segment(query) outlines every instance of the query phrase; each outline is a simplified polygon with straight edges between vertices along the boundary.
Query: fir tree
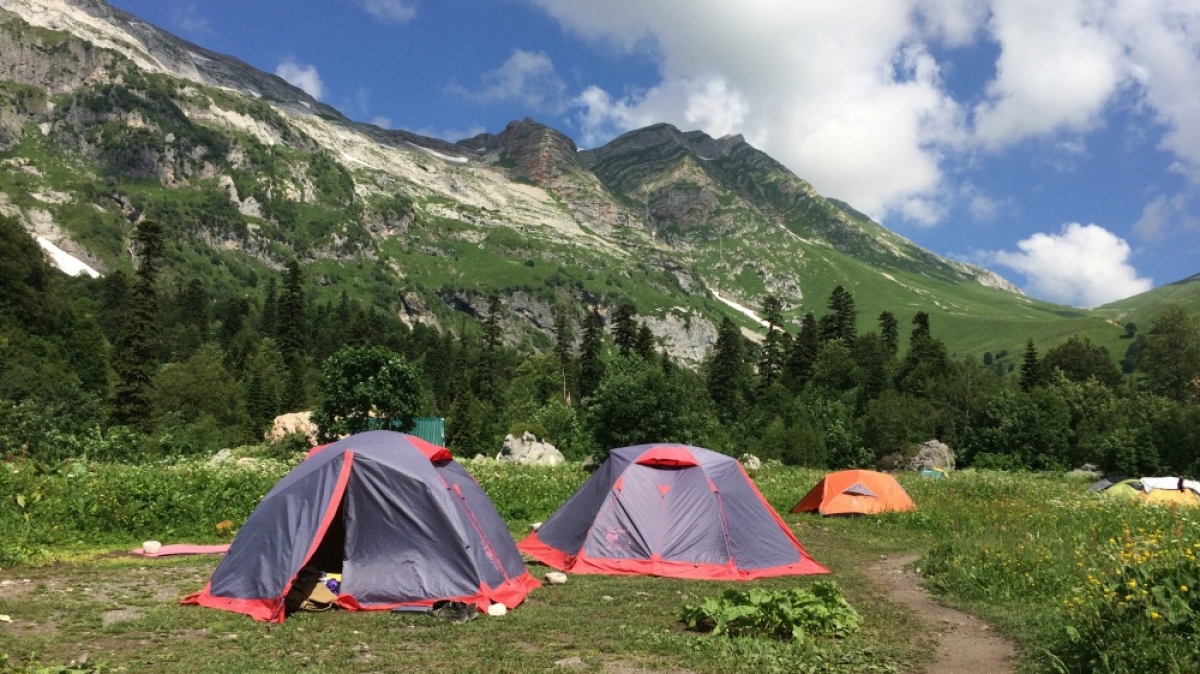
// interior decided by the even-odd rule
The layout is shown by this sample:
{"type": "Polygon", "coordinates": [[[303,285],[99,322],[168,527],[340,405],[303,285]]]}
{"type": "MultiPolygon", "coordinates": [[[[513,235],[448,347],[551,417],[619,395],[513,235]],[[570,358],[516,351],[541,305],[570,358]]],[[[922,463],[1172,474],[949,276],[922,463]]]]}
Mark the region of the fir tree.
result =
{"type": "Polygon", "coordinates": [[[878,318],[880,329],[880,335],[889,352],[894,356],[898,353],[899,335],[898,321],[893,313],[889,311],[883,311],[878,318]]]}
{"type": "Polygon", "coordinates": [[[447,445],[458,453],[465,455],[473,451],[476,447],[480,431],[479,404],[472,391],[470,365],[470,342],[465,326],[460,326],[459,345],[455,355],[454,398],[447,421],[447,445]]]}
{"type": "Polygon", "coordinates": [[[113,402],[114,417],[121,423],[149,430],[151,409],[150,388],[156,365],[160,330],[157,319],[158,299],[156,288],[157,270],[164,248],[162,229],[154,220],[146,219],[138,223],[135,233],[135,247],[138,263],[132,295],[122,328],[116,344],[113,366],[117,379],[113,402]]]}
{"type": "Polygon", "coordinates": [[[820,347],[819,329],[813,312],[808,312],[803,317],[800,330],[789,349],[785,366],[785,385],[794,392],[800,392],[811,378],[813,364],[816,362],[820,347]]]}
{"type": "Polygon", "coordinates": [[[580,363],[579,386],[579,393],[582,399],[591,396],[604,376],[605,365],[602,359],[603,343],[603,328],[599,314],[591,310],[585,320],[581,342],[579,359],[580,363]]]}
{"type": "Polygon", "coordinates": [[[293,260],[286,263],[283,290],[278,303],[279,310],[277,323],[279,347],[288,368],[288,386],[285,392],[284,406],[291,412],[303,408],[307,400],[305,375],[306,371],[307,322],[307,303],[304,292],[302,274],[298,262],[293,260]]]}
{"type": "Polygon", "coordinates": [[[557,360],[562,384],[562,394],[564,402],[570,405],[576,384],[574,348],[574,336],[566,306],[561,304],[555,306],[554,321],[555,338],[554,345],[554,352],[557,360]]]}
{"type": "Polygon", "coordinates": [[[707,382],[708,390],[716,408],[718,417],[724,424],[730,424],[740,419],[745,409],[748,386],[751,374],[746,355],[744,340],[739,329],[730,318],[724,317],[720,326],[712,358],[707,367],[707,382]]]}
{"type": "Polygon", "coordinates": [[[1019,384],[1021,389],[1027,392],[1040,385],[1042,377],[1042,369],[1039,360],[1037,350],[1032,339],[1028,339],[1027,341],[1020,374],[1019,384]]]}
{"type": "Polygon", "coordinates": [[[653,359],[655,352],[655,341],[654,336],[647,324],[643,322],[639,326],[637,331],[633,348],[633,352],[647,360],[653,359]]]}
{"type": "Polygon", "coordinates": [[[839,285],[834,288],[829,299],[828,306],[834,316],[831,339],[841,339],[847,346],[852,348],[857,334],[857,312],[853,296],[843,286],[839,285]]]}
{"type": "Polygon", "coordinates": [[[272,277],[267,280],[260,318],[259,331],[264,336],[278,337],[278,321],[279,305],[276,279],[272,277]]]}
{"type": "Polygon", "coordinates": [[[767,331],[762,344],[759,365],[759,389],[764,390],[768,388],[779,379],[782,372],[784,343],[780,327],[782,322],[782,305],[780,300],[772,295],[768,295],[764,300],[761,308],[767,331]]]}
{"type": "Polygon", "coordinates": [[[638,326],[636,319],[637,312],[633,303],[623,302],[614,310],[613,323],[613,341],[621,356],[628,357],[634,350],[637,344],[638,326]]]}
{"type": "Polygon", "coordinates": [[[498,295],[492,294],[488,299],[488,314],[483,325],[483,335],[479,361],[475,374],[476,389],[479,400],[486,403],[494,402],[499,378],[499,351],[501,344],[502,331],[500,321],[502,305],[498,295]]]}

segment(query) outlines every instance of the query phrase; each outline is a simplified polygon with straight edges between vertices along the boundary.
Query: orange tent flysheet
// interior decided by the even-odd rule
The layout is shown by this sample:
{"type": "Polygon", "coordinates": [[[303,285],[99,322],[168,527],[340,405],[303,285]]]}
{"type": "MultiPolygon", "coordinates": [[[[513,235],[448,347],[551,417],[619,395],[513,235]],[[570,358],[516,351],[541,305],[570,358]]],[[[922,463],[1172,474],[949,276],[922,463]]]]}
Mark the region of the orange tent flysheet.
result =
{"type": "Polygon", "coordinates": [[[884,512],[916,511],[915,505],[906,492],[891,475],[867,470],[848,470],[827,474],[790,512],[819,511],[821,515],[858,514],[870,514],[884,512]]]}

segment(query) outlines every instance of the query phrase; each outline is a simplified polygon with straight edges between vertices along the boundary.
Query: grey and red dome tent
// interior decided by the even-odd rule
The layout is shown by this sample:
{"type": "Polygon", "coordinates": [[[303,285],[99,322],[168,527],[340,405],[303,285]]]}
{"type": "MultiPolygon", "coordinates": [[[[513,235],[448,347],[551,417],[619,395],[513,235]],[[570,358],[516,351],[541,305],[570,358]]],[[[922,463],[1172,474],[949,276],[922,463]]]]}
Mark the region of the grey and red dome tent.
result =
{"type": "Polygon", "coordinates": [[[390,431],[371,431],[347,437],[311,453],[269,492],[241,528],[226,555],[203,590],[187,597],[181,602],[244,613],[256,619],[281,623],[285,615],[284,599],[300,571],[307,566],[342,575],[337,605],[350,610],[385,610],[405,606],[428,606],[443,598],[473,603],[482,610],[497,602],[513,608],[541,583],[529,575],[506,525],[481,487],[451,456],[449,451],[410,435],[390,431]]]}
{"type": "Polygon", "coordinates": [[[690,579],[747,580],[773,576],[829,573],[806,553],[798,540],[757,489],[736,459],[706,449],[678,444],[648,444],[611,450],[609,457],[573,496],[536,530],[517,545],[521,551],[554,568],[577,573],[640,574],[690,579]]]}

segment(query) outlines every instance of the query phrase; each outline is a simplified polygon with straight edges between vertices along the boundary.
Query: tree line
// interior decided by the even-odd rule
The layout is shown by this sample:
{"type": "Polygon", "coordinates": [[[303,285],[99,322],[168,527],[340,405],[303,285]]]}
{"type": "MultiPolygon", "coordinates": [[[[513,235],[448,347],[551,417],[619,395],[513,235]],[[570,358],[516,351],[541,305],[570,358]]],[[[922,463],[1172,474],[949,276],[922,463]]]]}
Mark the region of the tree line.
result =
{"type": "Polygon", "coordinates": [[[1104,348],[1075,336],[1040,355],[1031,340],[1011,373],[991,354],[952,358],[925,311],[902,317],[885,310],[862,332],[852,293],[835,287],[821,316],[806,312],[795,327],[784,325],[780,300],[768,296],[759,307],[766,332],[752,340],[728,317],[720,323],[716,343],[699,369],[680,366],[668,356],[630,301],[606,310],[564,301],[555,306],[552,347],[539,354],[506,343],[503,332],[508,311],[495,295],[474,320],[440,328],[421,323],[409,327],[391,310],[347,297],[320,301],[297,261],[256,288],[215,288],[167,272],[162,229],[152,220],[139,221],[132,242],[136,270],[95,279],[66,277],[49,268],[37,244],[12,217],[0,221],[0,452],[43,460],[80,456],[129,461],[213,451],[231,445],[261,442],[271,420],[281,413],[312,409],[328,436],[362,429],[373,414],[404,423],[416,416],[446,417],[447,444],[458,456],[494,455],[508,432],[530,429],[574,458],[601,455],[609,448],[646,442],[682,442],[799,465],[835,468],[897,465],[924,440],[939,439],[957,451],[960,465],[1021,469],[1065,469],[1087,464],[1126,474],[1200,473],[1200,316],[1170,306],[1134,340],[1121,369],[1104,348]],[[901,350],[901,329],[910,332],[905,350],[901,350]]]}

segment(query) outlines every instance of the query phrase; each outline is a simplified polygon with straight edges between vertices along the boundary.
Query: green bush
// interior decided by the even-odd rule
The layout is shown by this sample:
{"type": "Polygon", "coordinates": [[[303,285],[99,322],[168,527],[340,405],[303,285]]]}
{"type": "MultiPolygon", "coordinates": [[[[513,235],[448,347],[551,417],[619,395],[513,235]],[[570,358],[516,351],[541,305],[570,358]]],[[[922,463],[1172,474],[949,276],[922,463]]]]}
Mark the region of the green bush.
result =
{"type": "Polygon", "coordinates": [[[817,581],[809,588],[770,591],[754,588],[744,592],[731,589],[726,591],[721,598],[706,597],[697,605],[685,605],[681,612],[681,620],[691,629],[710,629],[713,635],[734,637],[751,636],[801,640],[823,637],[845,637],[859,629],[862,617],[845,601],[837,584],[831,581],[817,581]]]}

